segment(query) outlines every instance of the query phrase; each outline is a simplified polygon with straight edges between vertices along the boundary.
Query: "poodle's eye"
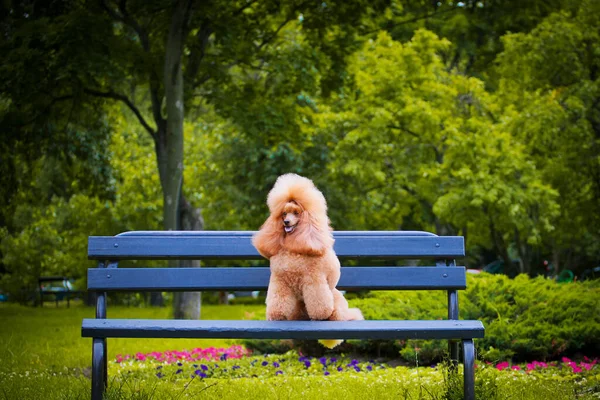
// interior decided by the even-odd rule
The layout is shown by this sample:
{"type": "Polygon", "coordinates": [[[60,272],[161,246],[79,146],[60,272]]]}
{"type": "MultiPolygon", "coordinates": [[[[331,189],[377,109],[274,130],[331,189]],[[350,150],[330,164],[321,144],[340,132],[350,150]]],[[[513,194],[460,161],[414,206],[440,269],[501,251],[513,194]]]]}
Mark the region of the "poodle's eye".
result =
{"type": "Polygon", "coordinates": [[[298,216],[299,213],[296,211],[294,213],[295,216],[298,216]]]}
{"type": "Polygon", "coordinates": [[[284,218],[287,214],[287,212],[284,212],[283,214],[284,218]]]}

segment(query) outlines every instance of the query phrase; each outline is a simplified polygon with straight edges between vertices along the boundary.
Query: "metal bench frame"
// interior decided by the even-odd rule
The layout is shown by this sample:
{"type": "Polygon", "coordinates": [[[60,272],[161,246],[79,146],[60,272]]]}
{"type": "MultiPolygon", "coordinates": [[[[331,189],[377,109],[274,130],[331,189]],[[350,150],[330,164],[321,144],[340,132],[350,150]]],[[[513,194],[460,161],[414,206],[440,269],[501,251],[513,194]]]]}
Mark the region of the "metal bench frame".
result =
{"type": "Polygon", "coordinates": [[[454,366],[458,365],[460,342],[462,346],[464,370],[464,398],[474,400],[474,373],[475,351],[473,339],[484,337],[484,327],[480,321],[466,321],[458,319],[458,290],[466,288],[466,268],[456,266],[455,258],[464,257],[464,239],[457,236],[440,237],[427,232],[393,231],[342,231],[334,232],[336,253],[340,259],[433,259],[436,265],[431,267],[343,267],[338,288],[344,290],[446,290],[448,295],[448,320],[422,321],[218,321],[106,319],[106,293],[110,291],[188,291],[211,290],[264,290],[268,287],[269,269],[256,267],[244,268],[117,268],[119,261],[130,259],[230,259],[245,260],[262,258],[251,244],[252,232],[200,231],[135,231],[109,237],[89,237],[87,258],[98,260],[98,268],[88,269],[88,290],[97,292],[96,319],[84,319],[82,325],[82,337],[92,337],[92,400],[101,400],[107,385],[107,337],[153,338],[233,338],[278,339],[448,339],[450,358],[454,366]]]}

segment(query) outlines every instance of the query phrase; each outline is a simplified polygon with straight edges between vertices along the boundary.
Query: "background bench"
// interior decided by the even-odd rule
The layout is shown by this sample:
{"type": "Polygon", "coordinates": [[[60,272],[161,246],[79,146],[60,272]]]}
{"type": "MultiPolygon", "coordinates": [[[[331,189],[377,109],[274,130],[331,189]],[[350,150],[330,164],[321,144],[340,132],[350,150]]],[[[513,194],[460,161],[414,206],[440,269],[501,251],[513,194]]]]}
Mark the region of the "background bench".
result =
{"type": "Polygon", "coordinates": [[[481,321],[458,321],[458,290],[466,288],[466,273],[464,267],[457,267],[454,258],[464,256],[464,242],[462,237],[441,237],[425,232],[334,232],[336,253],[340,259],[432,259],[432,267],[343,267],[338,288],[342,290],[416,290],[435,289],[446,290],[448,294],[448,320],[418,321],[253,321],[141,320],[106,319],[106,291],[192,291],[267,290],[270,269],[261,267],[239,268],[117,268],[119,261],[129,259],[232,259],[245,260],[262,258],[251,244],[252,232],[177,232],[142,231],[124,233],[114,237],[89,237],[88,257],[99,261],[98,268],[88,269],[88,290],[97,292],[96,319],[83,319],[82,336],[93,338],[92,351],[92,399],[100,399],[107,383],[107,337],[143,338],[243,338],[268,339],[448,339],[450,358],[457,364],[461,342],[463,352],[465,399],[474,399],[474,367],[475,353],[473,339],[483,337],[484,329],[481,321]]]}

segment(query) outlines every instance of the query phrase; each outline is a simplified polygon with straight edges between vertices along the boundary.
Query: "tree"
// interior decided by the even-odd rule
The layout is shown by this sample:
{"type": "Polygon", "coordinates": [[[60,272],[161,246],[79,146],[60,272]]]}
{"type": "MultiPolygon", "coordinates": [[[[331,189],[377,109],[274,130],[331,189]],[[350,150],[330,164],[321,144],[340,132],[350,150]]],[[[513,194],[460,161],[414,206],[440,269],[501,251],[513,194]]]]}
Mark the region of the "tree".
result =
{"type": "MultiPolygon", "coordinates": [[[[84,102],[102,100],[122,102],[132,112],[154,141],[158,168],[163,195],[163,221],[165,229],[202,229],[203,224],[199,209],[194,208],[183,194],[183,121],[186,109],[191,108],[199,98],[209,101],[212,94],[231,82],[234,69],[249,71],[260,70],[266,48],[282,40],[278,34],[287,24],[300,18],[309,38],[328,53],[336,66],[332,71],[337,72],[343,65],[343,44],[354,41],[353,32],[365,10],[375,10],[379,3],[333,1],[317,5],[302,1],[247,1],[231,2],[227,1],[195,2],[188,0],[139,2],[134,0],[116,3],[106,0],[83,2],[54,1],[51,5],[52,13],[39,15],[41,2],[17,3],[7,21],[11,31],[4,45],[12,56],[6,63],[12,71],[5,71],[5,77],[16,70],[25,70],[35,61],[38,68],[47,68],[48,84],[43,87],[48,108],[61,101],[84,102]],[[37,52],[30,52],[28,45],[36,44],[37,52]]],[[[14,94],[17,87],[31,100],[39,94],[35,83],[19,76],[10,82],[14,94]]],[[[194,307],[181,308],[185,295],[174,304],[175,317],[189,316],[197,317],[198,312],[189,312],[193,308],[198,309],[199,295],[194,307]]],[[[329,81],[336,82],[334,73],[329,81]]]]}
{"type": "MultiPolygon", "coordinates": [[[[565,267],[572,268],[576,265],[594,265],[599,249],[600,233],[597,228],[600,202],[600,108],[600,58],[596,49],[599,40],[600,10],[598,2],[582,0],[576,8],[551,15],[529,33],[507,35],[503,38],[505,50],[499,57],[497,73],[500,78],[498,95],[504,111],[507,130],[529,149],[530,156],[546,181],[559,192],[560,213],[551,222],[556,228],[544,238],[546,250],[544,256],[552,259],[556,272],[565,267]]],[[[522,253],[528,253],[526,246],[518,246],[524,249],[522,253]]]]}
{"type": "Polygon", "coordinates": [[[451,45],[442,55],[448,68],[457,69],[468,75],[484,79],[488,85],[495,83],[488,78],[493,72],[491,68],[496,57],[503,49],[502,36],[509,32],[528,32],[550,14],[565,9],[576,8],[579,1],[551,0],[527,0],[516,2],[510,0],[464,1],[434,1],[421,0],[412,2],[392,1],[390,6],[385,12],[374,18],[374,26],[371,31],[374,36],[380,29],[389,32],[393,39],[402,42],[408,41],[417,29],[427,29],[450,41],[451,45]]]}
{"type": "MultiPolygon", "coordinates": [[[[345,96],[321,117],[326,119],[321,125],[337,136],[331,171],[343,187],[346,200],[343,223],[371,229],[409,229],[413,228],[434,230],[439,234],[463,233],[467,237],[470,248],[491,246],[510,265],[509,250],[514,237],[539,246],[542,234],[553,229],[550,220],[556,214],[555,192],[542,178],[528,158],[527,150],[497,123],[500,118],[494,98],[485,92],[483,82],[447,71],[441,55],[450,44],[425,30],[419,30],[408,44],[401,44],[383,33],[356,54],[349,67],[354,79],[353,95],[345,96]]],[[[523,272],[529,272],[529,264],[525,264],[523,272]]]]}

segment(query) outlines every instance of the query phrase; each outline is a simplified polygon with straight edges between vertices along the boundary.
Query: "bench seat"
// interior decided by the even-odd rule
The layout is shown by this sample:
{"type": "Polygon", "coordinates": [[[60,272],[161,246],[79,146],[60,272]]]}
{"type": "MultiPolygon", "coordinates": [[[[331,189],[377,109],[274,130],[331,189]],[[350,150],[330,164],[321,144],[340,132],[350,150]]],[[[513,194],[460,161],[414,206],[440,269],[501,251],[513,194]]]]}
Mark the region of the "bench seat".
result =
{"type": "Polygon", "coordinates": [[[380,340],[391,339],[471,339],[484,337],[484,326],[479,320],[445,320],[373,321],[299,321],[225,320],[169,320],[147,319],[84,319],[82,326],[82,337],[107,338],[111,337],[126,338],[211,338],[232,339],[236,338],[249,339],[376,339],[380,340]]]}

